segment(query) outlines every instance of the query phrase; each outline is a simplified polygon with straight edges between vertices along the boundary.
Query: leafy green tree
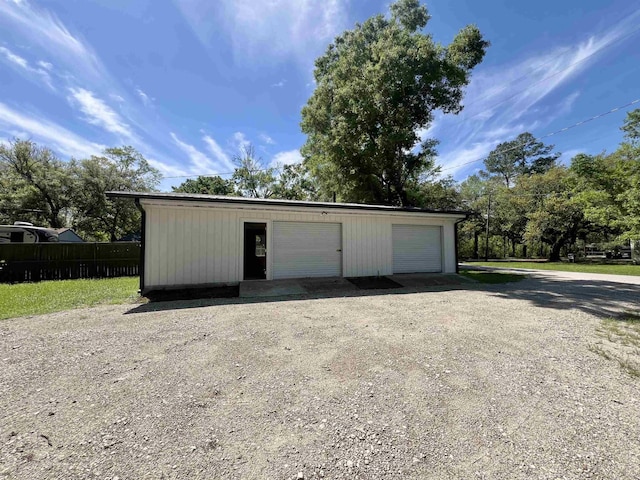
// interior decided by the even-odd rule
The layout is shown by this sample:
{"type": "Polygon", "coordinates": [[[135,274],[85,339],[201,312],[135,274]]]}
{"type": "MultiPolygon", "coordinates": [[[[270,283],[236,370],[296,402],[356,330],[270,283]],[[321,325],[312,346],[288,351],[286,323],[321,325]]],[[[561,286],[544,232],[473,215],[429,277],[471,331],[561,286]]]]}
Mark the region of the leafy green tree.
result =
{"type": "Polygon", "coordinates": [[[45,147],[41,147],[29,140],[14,139],[5,144],[0,144],[0,169],[2,173],[0,197],[0,205],[7,221],[24,220],[43,221],[48,227],[59,228],[65,226],[65,211],[70,207],[71,197],[75,189],[75,184],[66,163],[59,160],[51,150],[45,147]]]}
{"type": "Polygon", "coordinates": [[[625,135],[625,140],[633,146],[638,148],[640,145],[640,108],[632,111],[628,112],[624,124],[621,128],[625,135]]]}
{"type": "Polygon", "coordinates": [[[485,232],[486,222],[486,216],[488,204],[488,193],[493,190],[489,181],[482,179],[476,174],[470,176],[460,184],[459,189],[460,200],[462,209],[470,213],[466,222],[462,223],[459,229],[459,233],[460,251],[461,255],[473,258],[478,259],[480,255],[480,237],[485,232]]]}
{"type": "Polygon", "coordinates": [[[320,184],[320,196],[326,199],[333,191],[344,201],[407,205],[412,203],[409,190],[418,183],[421,175],[432,168],[436,142],[430,138],[417,147],[420,139],[417,132],[429,126],[437,109],[445,113],[459,113],[464,88],[468,84],[472,69],[482,61],[488,44],[476,26],[468,26],[461,30],[447,47],[439,44],[423,31],[429,19],[427,9],[416,0],[399,0],[392,4],[390,18],[377,15],[338,36],[323,55],[316,60],[315,77],[317,88],[302,111],[302,130],[309,136],[302,150],[306,164],[320,184]]]}
{"type": "Polygon", "coordinates": [[[622,213],[621,196],[627,187],[626,178],[620,178],[617,174],[617,163],[612,156],[603,154],[597,155],[579,154],[572,159],[570,170],[574,177],[574,198],[580,204],[586,219],[590,224],[590,231],[602,234],[607,238],[611,236],[616,236],[622,233],[624,220],[622,213]]]}
{"type": "Polygon", "coordinates": [[[501,239],[501,256],[507,256],[510,250],[512,257],[516,255],[516,245],[521,244],[526,222],[526,216],[522,215],[518,208],[521,202],[522,198],[513,194],[515,193],[504,185],[498,184],[491,189],[490,234],[501,239]],[[509,243],[512,245],[509,250],[509,243]]]}
{"type": "Polygon", "coordinates": [[[617,177],[624,180],[626,187],[616,198],[620,205],[620,221],[619,225],[622,232],[619,239],[627,240],[631,239],[636,241],[636,243],[640,243],[640,148],[632,148],[624,145],[612,155],[617,160],[616,165],[617,177]]]}
{"type": "Polygon", "coordinates": [[[254,147],[250,145],[241,148],[240,153],[233,158],[236,165],[236,169],[231,179],[235,183],[237,192],[242,196],[253,198],[269,198],[273,196],[276,182],[275,172],[275,168],[265,168],[261,159],[256,156],[254,147]]]}
{"type": "Polygon", "coordinates": [[[622,129],[625,133],[625,141],[614,154],[617,164],[618,177],[625,177],[627,188],[617,197],[621,202],[622,209],[621,213],[625,219],[623,238],[635,240],[636,243],[640,243],[640,108],[628,113],[622,129]]]}
{"type": "Polygon", "coordinates": [[[525,239],[530,242],[540,241],[550,246],[549,261],[559,261],[562,247],[575,243],[579,231],[584,223],[584,215],[579,202],[574,199],[572,193],[570,172],[565,167],[555,167],[542,174],[538,174],[522,179],[519,183],[519,191],[529,193],[532,209],[528,212],[525,239]]]}
{"type": "Polygon", "coordinates": [[[118,148],[107,148],[101,156],[92,156],[88,159],[71,162],[71,167],[75,175],[78,187],[75,191],[72,199],[74,215],[73,226],[87,237],[92,239],[114,241],[126,234],[138,232],[140,228],[140,214],[134,203],[127,199],[106,199],[105,191],[132,191],[145,192],[155,190],[160,180],[160,172],[151,166],[144,157],[130,145],[118,148]]]}
{"type": "Polygon", "coordinates": [[[293,200],[315,200],[317,197],[317,189],[315,183],[311,177],[308,170],[304,164],[292,164],[290,165],[285,165],[276,182],[273,193],[274,198],[293,200]]]}
{"type": "Polygon", "coordinates": [[[501,143],[491,152],[484,162],[486,170],[485,176],[495,175],[501,177],[507,187],[512,186],[516,178],[522,175],[530,175],[538,173],[544,173],[555,166],[560,153],[553,153],[554,145],[546,145],[535,138],[532,134],[526,132],[517,136],[514,140],[501,143]]]}
{"type": "Polygon", "coordinates": [[[590,231],[603,233],[605,239],[613,237],[621,241],[640,237],[640,109],[629,112],[622,128],[625,133],[625,140],[616,151],[611,154],[590,155],[580,154],[572,159],[571,170],[575,178],[575,197],[582,207],[585,217],[590,223],[590,231]]]}
{"type": "Polygon", "coordinates": [[[172,187],[173,192],[179,193],[202,194],[230,196],[235,195],[235,185],[233,181],[224,179],[219,176],[199,176],[195,179],[188,179],[177,187],[172,187]]]}
{"type": "Polygon", "coordinates": [[[424,180],[410,191],[411,203],[422,208],[440,210],[453,210],[461,208],[462,201],[457,184],[451,176],[424,180]]]}

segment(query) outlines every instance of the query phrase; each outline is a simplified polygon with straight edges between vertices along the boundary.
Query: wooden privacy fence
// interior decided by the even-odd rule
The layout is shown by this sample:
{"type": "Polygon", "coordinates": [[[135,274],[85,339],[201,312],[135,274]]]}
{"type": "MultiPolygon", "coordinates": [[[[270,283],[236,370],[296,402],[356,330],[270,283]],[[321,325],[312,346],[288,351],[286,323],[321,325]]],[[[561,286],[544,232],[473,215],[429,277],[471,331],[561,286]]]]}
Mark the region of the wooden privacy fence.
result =
{"type": "Polygon", "coordinates": [[[141,246],[139,242],[120,242],[116,243],[44,243],[26,244],[12,243],[0,244],[0,283],[36,282],[43,280],[52,280],[90,278],[108,278],[126,276],[135,276],[139,274],[141,246]]]}

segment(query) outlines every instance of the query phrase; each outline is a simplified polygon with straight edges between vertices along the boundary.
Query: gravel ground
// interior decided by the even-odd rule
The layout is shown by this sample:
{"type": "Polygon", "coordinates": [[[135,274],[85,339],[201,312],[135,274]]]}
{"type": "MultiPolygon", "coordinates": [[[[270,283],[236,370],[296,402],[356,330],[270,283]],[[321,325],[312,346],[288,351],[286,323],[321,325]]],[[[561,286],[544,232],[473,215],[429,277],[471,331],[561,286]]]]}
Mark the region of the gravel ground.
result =
{"type": "Polygon", "coordinates": [[[618,365],[588,350],[600,320],[593,313],[638,308],[640,287],[619,288],[601,284],[596,295],[585,295],[584,285],[530,278],[515,284],[412,293],[408,292],[325,298],[302,298],[264,302],[226,299],[93,308],[0,322],[0,479],[286,479],[339,478],[640,479],[640,381],[623,372],[618,365]]]}

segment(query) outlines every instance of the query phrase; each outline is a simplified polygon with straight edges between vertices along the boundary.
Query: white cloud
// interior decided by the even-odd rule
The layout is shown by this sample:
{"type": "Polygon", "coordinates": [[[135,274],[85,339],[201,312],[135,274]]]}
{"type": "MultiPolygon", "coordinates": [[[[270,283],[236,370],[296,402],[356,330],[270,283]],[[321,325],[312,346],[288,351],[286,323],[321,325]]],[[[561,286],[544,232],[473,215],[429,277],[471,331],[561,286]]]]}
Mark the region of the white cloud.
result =
{"type": "Polygon", "coordinates": [[[81,105],[90,122],[126,138],[131,138],[131,130],[128,126],[133,125],[145,132],[154,134],[158,131],[157,118],[148,118],[141,109],[137,109],[129,94],[121,90],[120,83],[105,67],[93,50],[81,37],[73,33],[50,11],[35,2],[25,1],[9,3],[5,0],[0,0],[0,28],[6,28],[22,43],[29,46],[31,51],[45,52],[48,61],[42,59],[32,64],[26,63],[25,76],[38,78],[52,89],[68,99],[68,91],[72,88],[74,96],[82,98],[73,98],[76,105],[81,105]],[[109,108],[101,98],[119,103],[118,115],[109,108]],[[53,81],[62,84],[63,88],[57,89],[53,81]],[[83,86],[85,93],[79,91],[83,86]]]}
{"type": "MultiPolygon", "coordinates": [[[[131,92],[121,89],[121,78],[115,78],[106,68],[89,44],[60,21],[57,16],[38,2],[26,0],[14,1],[0,0],[0,31],[9,31],[16,41],[29,46],[29,52],[39,52],[41,60],[29,63],[29,58],[6,58],[7,52],[0,51],[0,61],[4,59],[22,70],[24,75],[36,73],[44,80],[50,80],[55,69],[55,80],[64,87],[56,91],[76,108],[84,120],[103,129],[132,144],[165,175],[174,176],[184,174],[184,169],[172,159],[177,150],[168,135],[166,124],[135,101],[137,96],[146,105],[155,100],[139,88],[131,92]],[[155,139],[163,148],[155,149],[146,142],[144,134],[155,139]],[[16,60],[23,65],[15,64],[16,60]]],[[[56,148],[62,153],[78,156],[86,156],[88,152],[97,153],[105,147],[84,141],[80,137],[57,125],[24,115],[5,109],[4,113],[6,126],[0,132],[25,131],[39,141],[56,148]]]]}
{"type": "Polygon", "coordinates": [[[347,19],[346,5],[348,0],[272,0],[266,1],[244,0],[174,0],[196,35],[205,46],[213,47],[214,36],[219,34],[219,26],[222,25],[231,39],[236,61],[251,62],[279,58],[294,57],[309,63],[328,42],[345,28],[347,19]],[[212,21],[212,17],[217,17],[217,21],[212,21]]]}
{"type": "Polygon", "coordinates": [[[295,150],[285,151],[277,153],[273,158],[270,165],[272,167],[277,167],[285,165],[289,165],[302,162],[303,158],[299,150],[295,150]]]}
{"type": "Polygon", "coordinates": [[[247,139],[245,134],[241,132],[235,132],[233,136],[233,141],[234,139],[235,146],[238,150],[242,150],[248,148],[251,144],[251,142],[247,139]]]}
{"type": "Polygon", "coordinates": [[[268,135],[263,133],[259,135],[260,140],[265,144],[270,145],[274,145],[277,143],[268,135]]]}
{"type": "Polygon", "coordinates": [[[558,163],[563,164],[569,164],[572,158],[581,153],[586,153],[586,149],[582,148],[583,149],[573,149],[567,150],[563,152],[562,153],[558,160],[558,163]]]}
{"type": "Polygon", "coordinates": [[[443,166],[443,173],[462,173],[482,165],[482,160],[498,143],[511,140],[518,134],[528,130],[538,137],[546,133],[536,131],[571,111],[579,97],[579,92],[574,91],[557,100],[561,88],[566,88],[570,80],[583,73],[604,55],[603,51],[606,47],[630,34],[637,26],[636,18],[640,13],[630,17],[608,29],[577,44],[561,47],[543,54],[535,54],[509,65],[504,65],[483,69],[481,65],[472,78],[464,99],[465,109],[457,116],[438,115],[436,125],[431,130],[418,132],[422,135],[433,132],[437,125],[438,131],[446,131],[448,141],[438,146],[441,153],[437,162],[443,166]],[[461,164],[478,160],[467,166],[461,164]]]}
{"type": "MultiPolygon", "coordinates": [[[[49,87],[54,90],[55,90],[49,74],[48,69],[32,67],[26,59],[15,53],[5,47],[0,47],[0,54],[4,56],[13,66],[18,68],[23,74],[27,74],[27,77],[34,75],[42,81],[49,87]]],[[[38,62],[37,64],[39,65],[47,62],[38,62]]]]}
{"type": "Polygon", "coordinates": [[[276,83],[271,85],[271,87],[276,88],[280,88],[284,87],[284,86],[286,82],[285,80],[282,80],[276,83]]]}
{"type": "Polygon", "coordinates": [[[50,52],[52,56],[63,61],[75,72],[81,71],[91,74],[95,80],[100,79],[102,69],[96,56],[81,40],[70,32],[54,14],[25,0],[17,2],[0,1],[0,19],[5,22],[11,23],[14,28],[33,43],[50,52]]]}
{"type": "Polygon", "coordinates": [[[468,168],[469,163],[479,159],[483,159],[503,140],[494,140],[475,143],[457,148],[450,151],[447,154],[439,156],[438,163],[443,166],[443,175],[454,175],[458,172],[468,168]]]}
{"type": "Polygon", "coordinates": [[[148,107],[152,105],[154,100],[154,99],[148,96],[145,92],[138,88],[137,90],[136,88],[136,92],[142,101],[143,104],[148,107]]]}
{"type": "Polygon", "coordinates": [[[6,59],[24,69],[28,69],[29,67],[27,60],[4,47],[0,47],[0,52],[4,55],[6,59]]]}
{"type": "Polygon", "coordinates": [[[129,127],[123,120],[118,113],[112,109],[101,99],[96,97],[94,93],[83,88],[70,88],[70,102],[78,107],[85,115],[84,119],[89,123],[101,127],[107,131],[127,139],[132,139],[134,136],[129,127]]]}
{"type": "Polygon", "coordinates": [[[37,63],[38,66],[48,71],[50,71],[53,69],[53,65],[52,63],[40,60],[37,63]]]}
{"type": "Polygon", "coordinates": [[[183,177],[189,174],[186,170],[183,169],[158,160],[154,158],[147,158],[147,160],[151,166],[159,170],[164,177],[183,177]]]}
{"type": "MultiPolygon", "coordinates": [[[[221,157],[216,156],[216,161],[213,160],[194,146],[180,140],[175,133],[171,132],[170,135],[174,142],[183,152],[187,154],[191,163],[191,172],[197,174],[208,174],[212,173],[225,172],[228,170],[230,162],[225,154],[220,150],[218,153],[222,155],[221,157]]],[[[205,136],[204,139],[210,149],[213,144],[217,145],[211,137],[205,136]]]]}
{"type": "Polygon", "coordinates": [[[203,140],[214,157],[218,162],[225,166],[228,171],[233,171],[235,167],[232,161],[228,155],[224,151],[216,141],[210,136],[205,134],[203,137],[203,140]]]}
{"type": "Polygon", "coordinates": [[[106,148],[105,146],[100,144],[89,141],[66,129],[48,120],[31,115],[26,114],[22,107],[19,112],[0,102],[0,130],[9,133],[17,131],[25,132],[35,140],[44,143],[54,150],[66,155],[76,157],[85,157],[98,154],[106,148]]]}
{"type": "Polygon", "coordinates": [[[563,114],[570,112],[573,106],[580,95],[580,91],[576,91],[567,96],[563,101],[559,103],[558,108],[559,112],[563,114]]]}

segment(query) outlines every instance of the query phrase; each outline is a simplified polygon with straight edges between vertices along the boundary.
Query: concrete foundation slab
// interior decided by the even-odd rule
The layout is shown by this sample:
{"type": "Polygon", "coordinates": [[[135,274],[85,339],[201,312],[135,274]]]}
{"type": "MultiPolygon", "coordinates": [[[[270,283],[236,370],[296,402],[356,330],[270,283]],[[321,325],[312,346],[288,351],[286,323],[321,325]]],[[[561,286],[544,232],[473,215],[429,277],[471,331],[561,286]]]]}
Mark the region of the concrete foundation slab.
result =
{"type": "Polygon", "coordinates": [[[345,291],[354,290],[355,288],[352,284],[345,279],[340,277],[330,277],[328,278],[316,278],[273,280],[269,281],[263,280],[259,280],[245,281],[240,283],[239,296],[244,298],[281,296],[329,292],[335,293],[345,291]]]}
{"type": "MultiPolygon", "coordinates": [[[[323,293],[331,293],[336,294],[353,292],[367,287],[358,287],[345,278],[339,277],[331,277],[327,278],[315,278],[272,280],[254,280],[241,282],[239,288],[239,296],[243,298],[273,297],[280,296],[323,293]]],[[[400,274],[383,277],[389,279],[398,284],[396,288],[403,288],[416,289],[444,285],[459,285],[473,282],[461,276],[450,274],[400,274]]],[[[375,289],[375,285],[370,288],[375,289]]]]}

